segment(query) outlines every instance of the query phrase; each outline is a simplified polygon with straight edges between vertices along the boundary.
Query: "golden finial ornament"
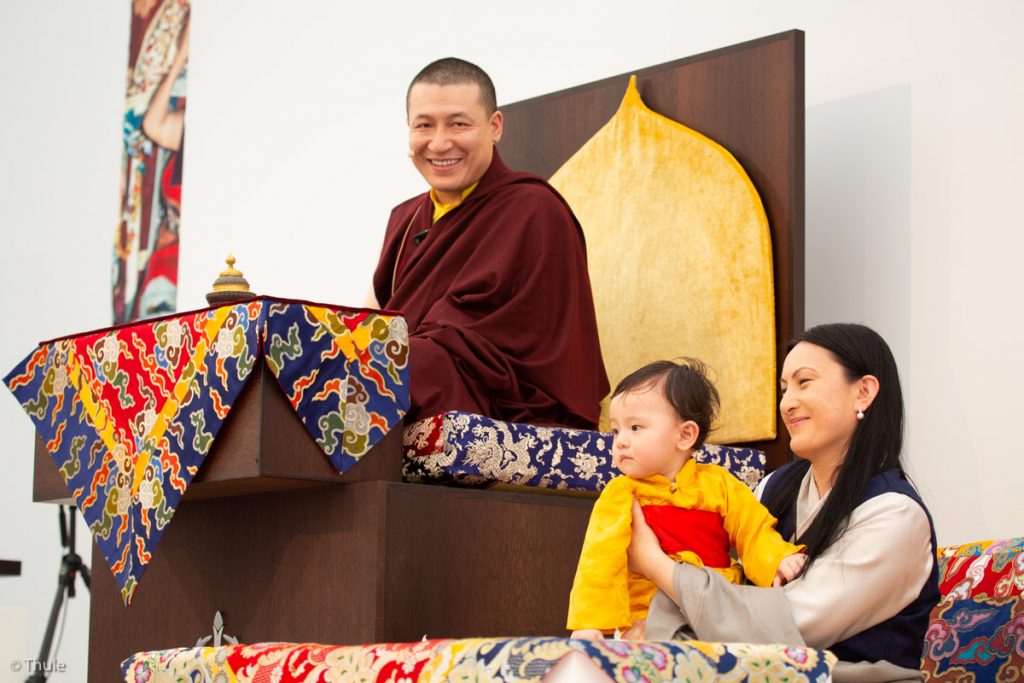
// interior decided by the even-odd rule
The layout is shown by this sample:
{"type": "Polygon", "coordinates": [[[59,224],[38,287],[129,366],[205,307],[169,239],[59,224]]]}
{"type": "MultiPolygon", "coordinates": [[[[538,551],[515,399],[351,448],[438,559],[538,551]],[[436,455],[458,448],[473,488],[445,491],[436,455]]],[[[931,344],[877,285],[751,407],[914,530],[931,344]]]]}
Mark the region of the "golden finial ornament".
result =
{"type": "Polygon", "coordinates": [[[250,287],[242,272],[234,267],[236,260],[233,255],[228,255],[226,259],[227,268],[221,272],[214,282],[212,290],[206,296],[209,305],[213,306],[226,304],[235,301],[252,298],[257,295],[250,291],[250,287]]]}

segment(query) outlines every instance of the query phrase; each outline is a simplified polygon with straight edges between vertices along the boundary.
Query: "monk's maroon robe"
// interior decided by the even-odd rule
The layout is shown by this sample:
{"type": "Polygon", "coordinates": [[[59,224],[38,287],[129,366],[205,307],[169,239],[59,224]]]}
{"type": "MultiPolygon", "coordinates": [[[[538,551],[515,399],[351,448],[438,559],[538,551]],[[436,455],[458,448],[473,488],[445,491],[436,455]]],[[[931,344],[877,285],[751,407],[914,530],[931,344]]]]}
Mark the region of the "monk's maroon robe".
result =
{"type": "Polygon", "coordinates": [[[427,193],[406,201],[393,209],[373,285],[380,306],[403,313],[409,325],[412,405],[408,420],[455,410],[472,412],[503,420],[590,427],[597,423],[600,401],[609,389],[600,351],[582,231],[564,199],[540,177],[507,169],[495,150],[494,159],[474,191],[463,202],[432,225],[433,206],[427,193]]]}

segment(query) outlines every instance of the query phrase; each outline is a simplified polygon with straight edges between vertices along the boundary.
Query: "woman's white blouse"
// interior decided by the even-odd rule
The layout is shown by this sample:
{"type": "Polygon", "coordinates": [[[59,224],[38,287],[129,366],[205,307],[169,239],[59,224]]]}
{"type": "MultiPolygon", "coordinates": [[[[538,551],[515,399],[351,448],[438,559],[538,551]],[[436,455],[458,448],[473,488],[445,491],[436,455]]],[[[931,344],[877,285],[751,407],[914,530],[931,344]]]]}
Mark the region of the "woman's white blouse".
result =
{"type": "MultiPolygon", "coordinates": [[[[855,509],[851,515],[848,528],[838,541],[820,556],[804,576],[786,585],[783,589],[791,605],[795,623],[809,647],[824,648],[873,626],[895,615],[917,598],[931,572],[934,555],[928,518],[921,506],[909,497],[898,493],[885,493],[870,499],[855,509]]],[[[809,469],[801,484],[797,502],[797,536],[813,521],[827,495],[819,497],[809,469]]],[[[755,492],[760,500],[767,477],[755,492]]]]}

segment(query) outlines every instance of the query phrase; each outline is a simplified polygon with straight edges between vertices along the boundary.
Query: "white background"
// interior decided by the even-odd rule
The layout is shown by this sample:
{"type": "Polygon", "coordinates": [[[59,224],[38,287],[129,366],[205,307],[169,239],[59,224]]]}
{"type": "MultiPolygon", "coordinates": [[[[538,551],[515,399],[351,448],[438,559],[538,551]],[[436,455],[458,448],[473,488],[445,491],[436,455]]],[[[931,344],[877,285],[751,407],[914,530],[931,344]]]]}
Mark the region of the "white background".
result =
{"type": "MultiPolygon", "coordinates": [[[[259,292],[339,303],[361,304],[390,207],[423,187],[405,155],[404,90],[413,73],[433,58],[454,55],[474,61],[492,73],[501,102],[510,102],[793,28],[806,30],[807,323],[853,320],[873,325],[891,342],[903,375],[908,413],[908,461],[931,509],[943,544],[1023,534],[1020,419],[1024,330],[1021,313],[1020,255],[1024,250],[1020,200],[1024,185],[1024,60],[1019,45],[1024,3],[883,0],[583,3],[527,0],[503,5],[462,1],[361,3],[194,0],[180,275],[179,310],[197,308],[229,251],[259,292]]],[[[130,2],[5,0],[0,5],[0,304],[0,369],[5,374],[43,338],[109,324],[110,260],[116,218],[130,2]]],[[[54,506],[30,503],[33,430],[10,395],[0,398],[0,558],[21,559],[23,576],[0,578],[0,681],[12,680],[7,660],[35,657],[52,600],[60,555],[54,506]]],[[[88,596],[73,600],[60,654],[69,672],[52,680],[85,680],[88,596]]]]}

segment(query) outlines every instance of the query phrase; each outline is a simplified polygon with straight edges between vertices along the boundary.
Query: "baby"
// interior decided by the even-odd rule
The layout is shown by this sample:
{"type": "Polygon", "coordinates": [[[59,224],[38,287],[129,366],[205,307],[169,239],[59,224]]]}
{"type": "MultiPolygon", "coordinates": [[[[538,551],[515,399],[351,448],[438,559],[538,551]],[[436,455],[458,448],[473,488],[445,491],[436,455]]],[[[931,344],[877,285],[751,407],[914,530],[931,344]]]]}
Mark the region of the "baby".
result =
{"type": "Polygon", "coordinates": [[[639,502],[646,520],[657,535],[664,551],[675,560],[712,568],[734,583],[743,583],[744,573],[756,586],[780,585],[798,576],[806,560],[802,547],[789,544],[775,530],[776,521],[744,484],[722,467],[694,462],[693,453],[702,446],[719,405],[719,394],[708,378],[703,363],[694,359],[653,362],[623,379],[612,394],[610,420],[613,437],[613,463],[622,474],[605,487],[593,508],[570,598],[567,628],[573,630],[572,637],[598,639],[617,630],[626,631],[644,620],[656,586],[645,577],[628,569],[627,555],[631,534],[631,512],[634,499],[639,502]],[[742,562],[742,568],[729,554],[733,547],[742,562]]]}

